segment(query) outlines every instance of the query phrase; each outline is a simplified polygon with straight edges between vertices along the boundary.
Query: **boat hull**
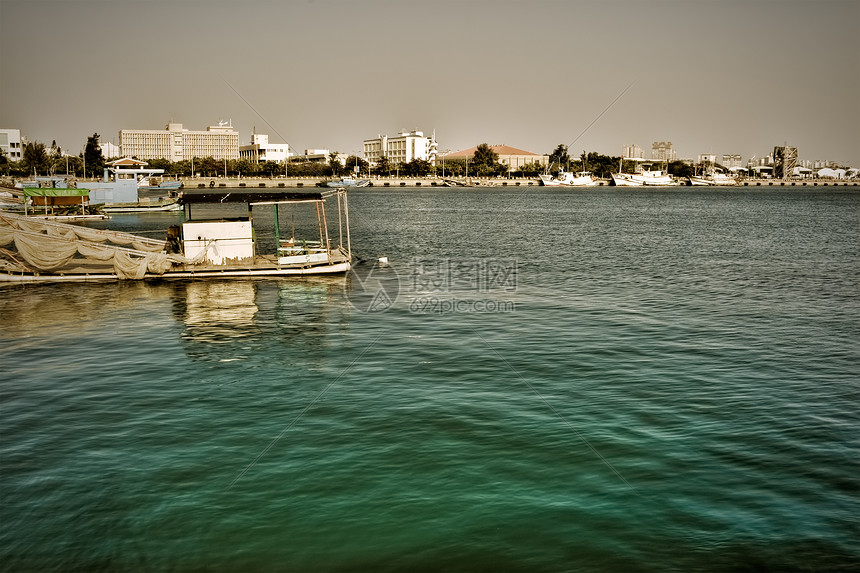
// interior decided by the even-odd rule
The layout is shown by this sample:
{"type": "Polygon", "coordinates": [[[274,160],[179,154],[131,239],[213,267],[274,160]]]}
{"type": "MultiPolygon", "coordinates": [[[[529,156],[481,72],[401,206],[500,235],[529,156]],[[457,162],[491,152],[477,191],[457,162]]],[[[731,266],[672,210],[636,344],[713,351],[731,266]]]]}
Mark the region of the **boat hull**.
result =
{"type": "Polygon", "coordinates": [[[677,186],[678,182],[673,179],[668,175],[648,175],[621,173],[613,173],[611,176],[615,186],[633,186],[637,187],[646,186],[677,186]]]}
{"type": "Polygon", "coordinates": [[[539,178],[542,185],[547,186],[581,187],[586,186],[595,186],[599,183],[589,175],[577,175],[575,176],[571,173],[563,173],[558,177],[554,177],[550,175],[540,174],[539,178]]]}
{"type": "Polygon", "coordinates": [[[708,177],[694,176],[689,178],[690,186],[737,186],[737,180],[732,177],[720,176],[708,177]]]}
{"type": "MultiPolygon", "coordinates": [[[[254,268],[250,267],[198,270],[193,269],[173,270],[167,271],[163,274],[155,274],[147,273],[142,280],[168,280],[223,279],[274,278],[304,276],[346,274],[351,268],[351,264],[346,262],[303,268],[286,268],[270,267],[254,268]]],[[[114,273],[68,273],[64,274],[0,272],[0,283],[14,283],[18,284],[37,283],[105,282],[122,280],[114,273]]]]}

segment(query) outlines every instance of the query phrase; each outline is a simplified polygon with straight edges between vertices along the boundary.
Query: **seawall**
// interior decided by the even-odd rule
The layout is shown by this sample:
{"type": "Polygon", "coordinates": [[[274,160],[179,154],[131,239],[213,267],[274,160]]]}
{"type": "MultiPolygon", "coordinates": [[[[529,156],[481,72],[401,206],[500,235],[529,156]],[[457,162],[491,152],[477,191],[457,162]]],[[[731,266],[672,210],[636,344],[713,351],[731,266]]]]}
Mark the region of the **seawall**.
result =
{"type": "MultiPolygon", "coordinates": [[[[214,177],[216,178],[181,178],[185,189],[206,188],[315,188],[322,178],[316,177],[239,178],[214,177]]],[[[748,179],[738,183],[737,187],[841,187],[860,186],[860,180],[835,180],[829,179],[799,180],[748,179]]],[[[371,187],[445,187],[445,181],[441,178],[391,177],[371,178],[371,187]]],[[[456,180],[477,187],[517,187],[540,186],[540,181],[536,178],[476,178],[456,178],[456,180]]],[[[598,184],[602,186],[609,186],[612,182],[602,179],[598,184]]]]}

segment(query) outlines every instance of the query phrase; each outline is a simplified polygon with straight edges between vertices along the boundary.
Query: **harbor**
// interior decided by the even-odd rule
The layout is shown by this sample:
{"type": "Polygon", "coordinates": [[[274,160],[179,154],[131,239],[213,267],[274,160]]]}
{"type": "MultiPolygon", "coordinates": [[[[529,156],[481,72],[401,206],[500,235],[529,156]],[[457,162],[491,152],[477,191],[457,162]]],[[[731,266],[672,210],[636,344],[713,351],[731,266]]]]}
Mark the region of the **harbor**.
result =
{"type": "MultiPolygon", "coordinates": [[[[426,186],[362,189],[349,195],[352,249],[371,261],[385,254],[393,276],[386,311],[354,305],[356,282],[341,274],[272,279],[161,280],[2,285],[4,413],[0,420],[3,467],[3,561],[9,571],[463,571],[543,572],[548,571],[744,571],[856,571],[860,558],[857,542],[857,373],[860,314],[857,303],[860,188],[779,187],[715,189],[554,188],[524,187],[450,189],[426,186]]],[[[120,228],[131,234],[159,238],[183,213],[120,214],[87,229],[120,228]]],[[[272,207],[254,207],[254,223],[274,228],[272,207]]],[[[292,219],[282,210],[279,228],[292,231],[292,219]]],[[[356,271],[375,268],[356,261],[356,271]]]]}

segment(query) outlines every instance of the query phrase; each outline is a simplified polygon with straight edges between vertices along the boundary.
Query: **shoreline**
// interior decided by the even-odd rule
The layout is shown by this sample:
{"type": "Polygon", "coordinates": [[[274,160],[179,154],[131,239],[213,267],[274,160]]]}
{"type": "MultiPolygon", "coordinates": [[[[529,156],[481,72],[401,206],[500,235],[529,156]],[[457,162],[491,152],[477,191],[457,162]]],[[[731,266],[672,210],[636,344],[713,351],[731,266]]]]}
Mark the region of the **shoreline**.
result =
{"type": "MultiPolygon", "coordinates": [[[[465,181],[471,183],[467,187],[542,187],[538,178],[526,178],[474,177],[466,178],[414,177],[377,177],[369,179],[371,183],[368,187],[445,187],[445,180],[465,181]]],[[[314,188],[323,178],[299,177],[252,178],[216,177],[218,178],[180,178],[184,189],[227,188],[314,188]]],[[[798,180],[748,179],[729,186],[707,186],[702,188],[709,189],[724,187],[732,188],[745,187],[842,187],[860,186],[860,180],[830,180],[824,179],[798,180]]],[[[599,180],[597,187],[613,186],[610,180],[599,180]]],[[[691,187],[683,183],[678,187],[691,187]]],[[[558,188],[581,188],[562,186],[558,188]]],[[[590,187],[580,187],[586,189],[590,187]]]]}

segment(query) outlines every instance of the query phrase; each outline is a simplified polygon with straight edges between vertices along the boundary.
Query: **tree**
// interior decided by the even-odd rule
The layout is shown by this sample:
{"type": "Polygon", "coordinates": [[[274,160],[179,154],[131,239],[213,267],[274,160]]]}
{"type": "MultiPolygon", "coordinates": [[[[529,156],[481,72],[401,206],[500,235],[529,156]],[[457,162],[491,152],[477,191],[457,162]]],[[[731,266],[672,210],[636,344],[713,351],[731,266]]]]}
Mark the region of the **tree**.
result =
{"type": "Polygon", "coordinates": [[[68,168],[66,172],[72,175],[77,175],[78,173],[82,173],[82,158],[78,156],[67,156],[63,157],[64,163],[63,169],[66,170],[66,162],[68,166],[68,168]]]}
{"type": "Polygon", "coordinates": [[[282,173],[283,169],[282,165],[274,161],[267,161],[260,166],[260,172],[268,176],[268,177],[272,177],[276,174],[282,173]]]}
{"type": "Polygon", "coordinates": [[[390,163],[387,157],[383,156],[377,160],[374,172],[378,175],[390,175],[390,163]]]}
{"type": "Polygon", "coordinates": [[[498,155],[486,142],[478,145],[474,154],[472,162],[476,167],[482,165],[494,167],[498,161],[498,155]]]}
{"type": "Polygon", "coordinates": [[[51,176],[60,169],[65,167],[65,162],[63,157],[62,150],[57,144],[56,140],[53,140],[48,155],[48,163],[50,174],[51,176]]]}
{"type": "Polygon", "coordinates": [[[217,176],[219,169],[219,162],[211,156],[203,158],[195,158],[195,169],[199,171],[204,177],[208,177],[217,176]]]}
{"type": "Polygon", "coordinates": [[[506,166],[498,162],[498,155],[486,142],[478,145],[471,161],[470,170],[474,169],[475,173],[481,176],[488,176],[495,175],[506,170],[506,166]]]}
{"type": "Polygon", "coordinates": [[[329,165],[334,176],[341,174],[343,165],[338,161],[339,152],[335,151],[331,151],[329,155],[329,165]]]}
{"type": "Polygon", "coordinates": [[[420,159],[415,159],[402,165],[401,169],[404,175],[408,177],[421,177],[425,176],[430,172],[432,167],[429,161],[420,159]]]}
{"type": "Polygon", "coordinates": [[[695,168],[691,165],[682,161],[673,161],[668,164],[667,169],[668,173],[678,177],[689,177],[695,175],[695,168]]]}
{"type": "Polygon", "coordinates": [[[244,173],[246,175],[252,174],[255,170],[255,166],[249,160],[245,159],[238,159],[230,162],[230,173],[236,175],[244,173]]]}
{"type": "Polygon", "coordinates": [[[346,160],[345,164],[347,170],[354,173],[360,173],[367,170],[369,165],[368,162],[354,155],[350,155],[346,160]],[[356,172],[356,166],[358,169],[356,172]]]}
{"type": "Polygon", "coordinates": [[[92,136],[88,137],[84,153],[85,169],[90,173],[97,174],[103,170],[105,162],[99,142],[100,135],[95,132],[92,136]]]}
{"type": "Polygon", "coordinates": [[[148,167],[154,169],[163,169],[167,175],[171,170],[171,163],[168,159],[164,158],[156,158],[148,160],[148,167]]]}
{"type": "Polygon", "coordinates": [[[599,154],[595,152],[591,152],[587,154],[583,153],[580,160],[574,163],[574,169],[578,171],[589,171],[601,178],[609,178],[612,172],[618,172],[620,157],[613,157],[599,154]]]}
{"type": "Polygon", "coordinates": [[[49,158],[44,144],[37,141],[29,143],[24,146],[22,161],[28,173],[32,172],[36,173],[41,172],[47,172],[49,169],[49,158]]]}
{"type": "Polygon", "coordinates": [[[570,160],[567,146],[559,144],[553,152],[549,155],[550,164],[557,163],[560,169],[561,169],[567,166],[570,160]]]}
{"type": "Polygon", "coordinates": [[[521,174],[528,177],[532,177],[538,174],[543,171],[543,165],[536,161],[522,165],[520,169],[521,174]]]}

